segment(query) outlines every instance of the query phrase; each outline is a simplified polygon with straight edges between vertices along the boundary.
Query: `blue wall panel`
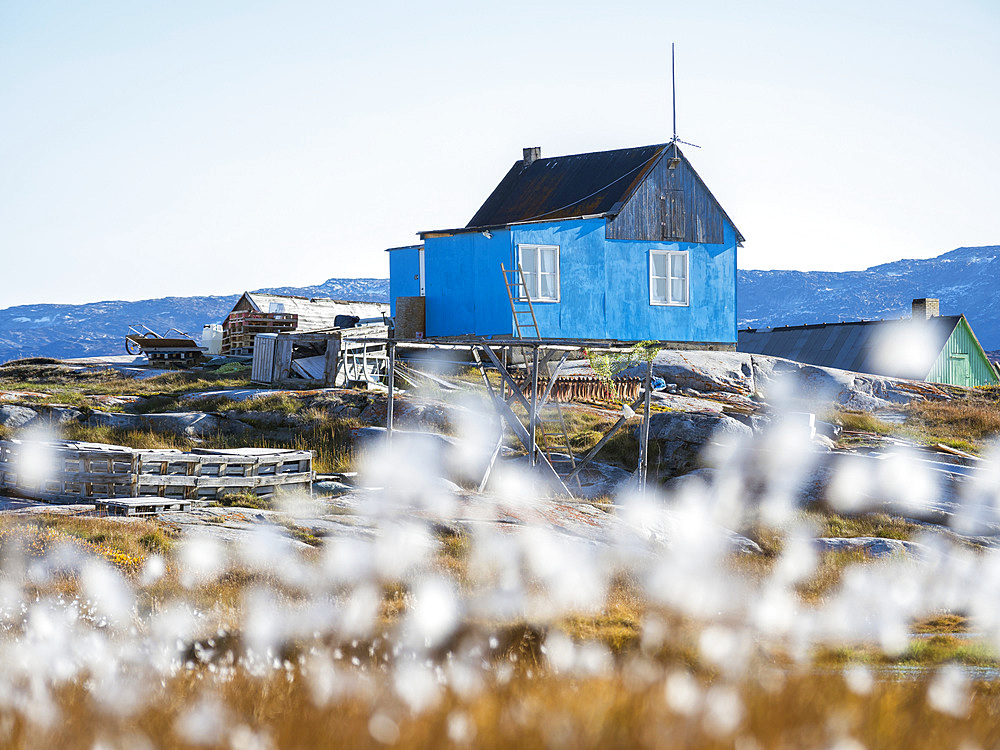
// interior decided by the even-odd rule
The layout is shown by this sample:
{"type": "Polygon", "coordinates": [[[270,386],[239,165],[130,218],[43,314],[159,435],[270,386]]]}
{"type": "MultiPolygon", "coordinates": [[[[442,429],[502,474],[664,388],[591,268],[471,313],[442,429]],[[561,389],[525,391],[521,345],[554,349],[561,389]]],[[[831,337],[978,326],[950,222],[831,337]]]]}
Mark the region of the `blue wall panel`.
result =
{"type": "MultiPolygon", "coordinates": [[[[736,234],[727,221],[722,244],[607,240],[604,218],[514,226],[508,230],[493,230],[491,239],[476,231],[425,240],[427,335],[432,336],[467,335],[512,335],[511,315],[499,265],[512,266],[517,244],[559,245],[560,249],[560,302],[534,304],[542,338],[583,338],[633,340],[661,340],[736,343],[736,234]],[[654,248],[689,251],[689,306],[655,306],[649,304],[649,251],[654,248]]],[[[409,267],[403,260],[393,263],[400,250],[390,253],[391,293],[395,298],[397,266],[404,275],[409,267]]]]}
{"type": "Polygon", "coordinates": [[[404,247],[389,250],[390,285],[390,295],[391,315],[396,315],[395,302],[396,297],[419,296],[420,292],[419,273],[419,252],[418,247],[404,247]]]}
{"type": "Polygon", "coordinates": [[[426,306],[427,336],[480,335],[511,335],[512,329],[510,309],[501,271],[501,263],[511,266],[511,232],[497,229],[489,239],[477,231],[446,237],[425,239],[426,306]]]}
{"type": "Polygon", "coordinates": [[[605,338],[605,258],[604,219],[592,219],[521,226],[512,228],[514,248],[519,244],[559,245],[560,302],[534,302],[534,308],[541,338],[605,338]]]}
{"type": "Polygon", "coordinates": [[[542,338],[605,338],[625,340],[668,340],[735,343],[736,330],[736,236],[731,225],[726,224],[724,242],[718,245],[605,239],[603,218],[569,222],[513,227],[514,243],[560,245],[560,303],[535,303],[535,309],[542,338]],[[649,253],[651,249],[687,250],[689,254],[689,284],[690,304],[684,307],[656,306],[649,304],[649,253]]]}

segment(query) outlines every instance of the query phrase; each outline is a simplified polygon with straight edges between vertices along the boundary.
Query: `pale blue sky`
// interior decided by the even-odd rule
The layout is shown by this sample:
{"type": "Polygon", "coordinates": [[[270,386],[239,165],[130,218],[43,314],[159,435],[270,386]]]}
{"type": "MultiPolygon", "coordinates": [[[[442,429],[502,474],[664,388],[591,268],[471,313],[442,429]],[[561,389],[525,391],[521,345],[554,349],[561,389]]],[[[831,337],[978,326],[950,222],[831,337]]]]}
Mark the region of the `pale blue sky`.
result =
{"type": "Polygon", "coordinates": [[[964,245],[1000,243],[1000,96],[1000,4],[993,0],[940,2],[704,2],[421,3],[201,2],[8,2],[0,5],[0,305],[234,292],[263,286],[317,283],[333,276],[388,276],[386,247],[416,242],[415,231],[464,225],[528,144],[553,155],[659,143],[670,137],[669,45],[678,42],[679,135],[703,147],[685,151],[748,240],[739,258],[743,268],[856,269],[905,257],[927,257],[964,245]]]}

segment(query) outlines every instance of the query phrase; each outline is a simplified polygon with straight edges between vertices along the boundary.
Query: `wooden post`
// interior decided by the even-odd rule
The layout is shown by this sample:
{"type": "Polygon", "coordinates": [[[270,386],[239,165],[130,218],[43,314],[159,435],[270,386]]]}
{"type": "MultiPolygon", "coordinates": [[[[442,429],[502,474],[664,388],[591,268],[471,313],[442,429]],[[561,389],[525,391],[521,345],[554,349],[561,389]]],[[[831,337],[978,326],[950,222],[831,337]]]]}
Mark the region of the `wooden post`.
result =
{"type": "Polygon", "coordinates": [[[531,407],[529,416],[530,422],[530,428],[531,448],[529,466],[534,467],[536,463],[537,446],[536,441],[538,394],[539,349],[536,345],[532,351],[532,390],[531,407]]]}
{"type": "Polygon", "coordinates": [[[129,479],[130,487],[129,497],[133,498],[138,498],[139,482],[139,476],[141,473],[142,455],[140,451],[134,451],[131,456],[130,473],[129,479]]]}
{"type": "Polygon", "coordinates": [[[327,346],[324,364],[324,385],[330,387],[336,386],[336,380],[339,361],[339,355],[341,346],[340,337],[337,335],[332,335],[327,338],[327,346]]]}
{"type": "Polygon", "coordinates": [[[648,361],[644,381],[644,409],[640,435],[638,477],[638,484],[640,491],[644,492],[646,488],[648,457],[648,444],[651,401],[652,357],[648,361]]]}
{"type": "MultiPolygon", "coordinates": [[[[566,479],[567,484],[573,480],[589,464],[605,445],[617,432],[621,427],[625,425],[629,418],[623,415],[616,423],[587,454],[574,470],[566,479]]],[[[640,406],[644,397],[640,396],[631,404],[630,408],[634,410],[640,406]]]]}
{"type": "Polygon", "coordinates": [[[283,380],[291,377],[291,367],[293,344],[292,339],[288,336],[279,334],[275,340],[273,369],[274,377],[278,380],[283,380]]]}
{"type": "Polygon", "coordinates": [[[387,385],[388,389],[387,404],[386,423],[387,437],[386,441],[387,447],[391,449],[393,425],[394,397],[395,344],[396,343],[391,341],[387,345],[387,385]]]}

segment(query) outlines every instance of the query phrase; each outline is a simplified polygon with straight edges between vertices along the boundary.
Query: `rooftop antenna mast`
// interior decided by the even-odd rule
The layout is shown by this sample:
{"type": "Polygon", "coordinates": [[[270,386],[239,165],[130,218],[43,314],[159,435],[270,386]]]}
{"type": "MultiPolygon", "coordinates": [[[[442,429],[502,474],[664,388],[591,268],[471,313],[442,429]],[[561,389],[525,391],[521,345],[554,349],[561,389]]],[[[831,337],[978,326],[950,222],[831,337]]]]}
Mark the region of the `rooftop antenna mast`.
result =
{"type": "Polygon", "coordinates": [[[676,94],[675,54],[675,44],[671,43],[671,73],[672,95],[673,123],[673,134],[670,143],[675,145],[679,143],[697,148],[701,148],[696,144],[687,142],[680,139],[677,132],[677,117],[676,94]]]}

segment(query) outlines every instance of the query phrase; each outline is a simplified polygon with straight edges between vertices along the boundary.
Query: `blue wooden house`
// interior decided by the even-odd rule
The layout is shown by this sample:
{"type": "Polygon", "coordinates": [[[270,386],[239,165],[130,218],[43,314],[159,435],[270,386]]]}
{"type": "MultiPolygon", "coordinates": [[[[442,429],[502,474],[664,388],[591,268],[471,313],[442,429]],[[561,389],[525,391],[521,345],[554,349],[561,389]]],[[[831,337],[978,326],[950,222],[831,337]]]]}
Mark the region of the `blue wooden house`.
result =
{"type": "Polygon", "coordinates": [[[734,346],[736,341],[736,285],[737,251],[744,238],[675,143],[541,159],[538,148],[527,149],[464,228],[419,232],[423,244],[390,250],[390,295],[395,315],[397,298],[423,297],[425,336],[512,336],[514,332],[510,304],[501,267],[522,268],[542,339],[644,340],[734,346]]]}

